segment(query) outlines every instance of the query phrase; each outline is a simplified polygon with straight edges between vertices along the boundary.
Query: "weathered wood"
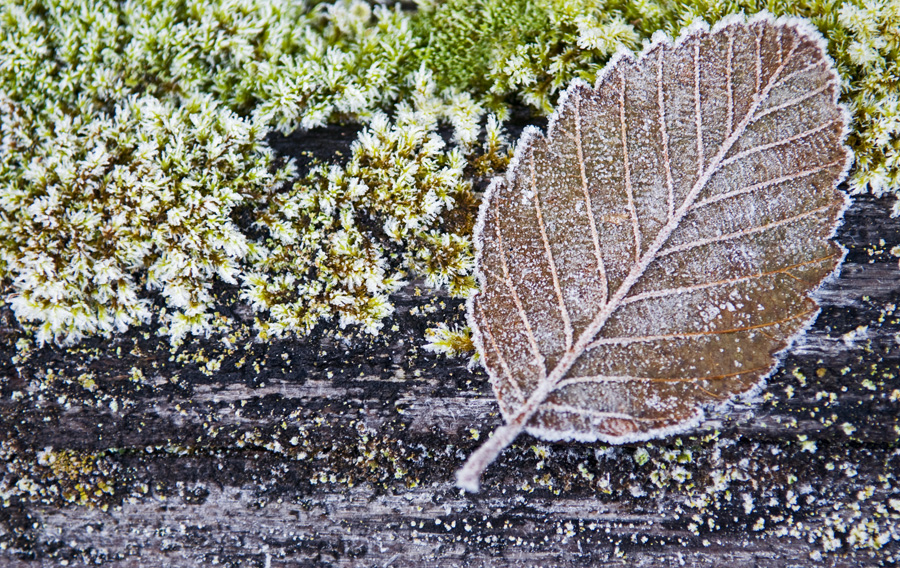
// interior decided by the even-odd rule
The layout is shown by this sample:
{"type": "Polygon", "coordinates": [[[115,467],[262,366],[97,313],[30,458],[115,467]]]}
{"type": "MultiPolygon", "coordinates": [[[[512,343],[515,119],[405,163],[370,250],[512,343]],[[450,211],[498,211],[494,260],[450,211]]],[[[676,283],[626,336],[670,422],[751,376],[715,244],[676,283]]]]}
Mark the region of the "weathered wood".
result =
{"type": "MultiPolygon", "coordinates": [[[[254,343],[247,310],[235,307],[232,290],[222,289],[222,313],[245,323],[228,346],[221,337],[192,341],[174,350],[148,326],[108,340],[88,340],[71,349],[41,348],[17,363],[14,343],[23,336],[5,311],[0,364],[0,446],[7,461],[6,492],[0,514],[0,565],[11,566],[108,564],[115,566],[662,566],[865,566],[896,563],[900,545],[900,490],[897,486],[900,390],[900,307],[900,273],[890,248],[900,243],[900,223],[889,217],[890,200],[857,197],[837,238],[849,251],[841,273],[821,290],[822,313],[809,333],[789,350],[765,389],[754,398],[713,412],[701,428],[677,438],[612,448],[599,444],[546,444],[524,435],[487,470],[481,495],[464,495],[452,486],[453,473],[484,436],[500,424],[496,403],[482,371],[468,371],[465,359],[446,360],[423,351],[425,328],[437,321],[464,322],[460,301],[410,285],[395,297],[398,310],[377,338],[323,326],[306,338],[254,343]],[[887,536],[878,549],[866,548],[865,532],[887,536]],[[51,458],[93,460],[63,468],[51,458]],[[819,533],[841,519],[824,540],[819,533]]],[[[291,154],[310,148],[308,138],[295,137],[275,146],[291,154]]],[[[327,136],[352,141],[333,128],[327,136]]]]}

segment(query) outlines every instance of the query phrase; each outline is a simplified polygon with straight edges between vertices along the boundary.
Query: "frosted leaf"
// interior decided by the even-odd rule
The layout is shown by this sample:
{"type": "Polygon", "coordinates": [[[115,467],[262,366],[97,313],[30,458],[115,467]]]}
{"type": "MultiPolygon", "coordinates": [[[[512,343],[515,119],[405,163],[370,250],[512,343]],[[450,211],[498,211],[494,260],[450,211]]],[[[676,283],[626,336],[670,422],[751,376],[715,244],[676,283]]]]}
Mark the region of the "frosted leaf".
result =
{"type": "Polygon", "coordinates": [[[844,252],[831,238],[847,200],[835,186],[845,177],[851,153],[844,145],[848,112],[837,103],[840,83],[818,33],[802,19],[776,19],[766,13],[747,21],[732,17],[710,30],[693,25],[675,44],[660,36],[637,58],[621,53],[609,63],[593,89],[582,83],[571,85],[562,96],[545,136],[533,128],[524,132],[506,177],[494,181],[484,197],[475,233],[478,249],[476,270],[481,290],[467,305],[475,340],[507,423],[472,456],[457,476],[460,487],[477,491],[481,472],[523,430],[546,440],[625,442],[661,436],[697,425],[705,405],[721,403],[760,384],[776,363],[775,355],[817,315],[818,305],[808,296],[841,261],[844,252]]]}

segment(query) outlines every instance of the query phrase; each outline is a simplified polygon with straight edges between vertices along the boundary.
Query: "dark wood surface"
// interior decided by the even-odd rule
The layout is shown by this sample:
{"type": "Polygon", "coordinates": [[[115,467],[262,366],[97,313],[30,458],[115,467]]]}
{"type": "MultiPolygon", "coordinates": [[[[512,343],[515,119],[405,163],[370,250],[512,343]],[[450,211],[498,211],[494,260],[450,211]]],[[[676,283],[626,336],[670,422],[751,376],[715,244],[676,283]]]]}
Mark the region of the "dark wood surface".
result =
{"type": "MultiPolygon", "coordinates": [[[[0,447],[6,466],[0,522],[0,566],[316,566],[767,566],[877,566],[897,563],[900,545],[900,451],[900,271],[890,249],[900,243],[900,221],[889,218],[891,200],[856,197],[837,238],[849,251],[840,275],[820,290],[822,312],[811,330],[787,352],[765,388],[754,397],[711,412],[702,426],[681,436],[635,445],[544,443],[525,434],[486,472],[482,494],[466,495],[453,487],[453,472],[501,420],[484,372],[467,370],[467,358],[445,359],[424,351],[424,330],[438,321],[465,322],[460,302],[411,283],[394,297],[397,310],[378,337],[323,326],[305,339],[254,342],[249,313],[223,288],[222,313],[243,324],[232,336],[189,341],[175,350],[149,326],[107,340],[89,339],[71,348],[40,348],[23,359],[13,345],[25,336],[5,310],[0,323],[0,447]]],[[[272,142],[281,151],[295,154],[304,149],[327,154],[353,138],[331,128],[329,145],[298,137],[272,142]]]]}

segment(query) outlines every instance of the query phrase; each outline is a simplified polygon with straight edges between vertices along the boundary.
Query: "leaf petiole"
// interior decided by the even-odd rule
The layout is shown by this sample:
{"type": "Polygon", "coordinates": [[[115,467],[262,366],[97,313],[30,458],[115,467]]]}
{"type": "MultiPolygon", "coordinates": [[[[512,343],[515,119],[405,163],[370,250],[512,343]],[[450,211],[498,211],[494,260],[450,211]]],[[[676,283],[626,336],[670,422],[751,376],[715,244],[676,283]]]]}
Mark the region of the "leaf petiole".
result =
{"type": "Polygon", "coordinates": [[[537,407],[527,408],[515,416],[513,420],[496,430],[487,442],[481,445],[468,459],[463,467],[456,472],[457,486],[469,492],[476,493],[480,490],[480,478],[483,472],[490,464],[494,462],[501,452],[512,443],[515,438],[521,433],[528,419],[533,415],[537,407]]]}

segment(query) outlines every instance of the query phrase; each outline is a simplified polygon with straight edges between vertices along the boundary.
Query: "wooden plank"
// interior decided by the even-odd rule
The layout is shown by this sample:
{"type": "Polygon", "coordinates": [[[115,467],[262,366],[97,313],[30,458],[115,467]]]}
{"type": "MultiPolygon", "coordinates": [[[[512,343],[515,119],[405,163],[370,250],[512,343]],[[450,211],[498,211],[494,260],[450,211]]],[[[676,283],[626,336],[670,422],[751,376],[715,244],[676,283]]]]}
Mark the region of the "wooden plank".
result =
{"type": "MultiPolygon", "coordinates": [[[[548,444],[524,435],[486,473],[482,495],[464,495],[452,486],[452,473],[501,420],[483,372],[467,370],[465,359],[446,360],[423,351],[425,328],[437,321],[464,322],[459,301],[411,284],[395,296],[398,311],[377,338],[321,327],[308,338],[256,343],[245,311],[223,299],[222,312],[245,323],[229,348],[218,338],[190,341],[175,351],[148,326],[107,341],[92,339],[70,349],[44,348],[15,363],[15,342],[23,336],[4,307],[0,367],[0,447],[7,464],[0,520],[0,563],[11,566],[107,564],[113,566],[650,566],[682,564],[692,566],[861,566],[898,561],[900,490],[897,479],[900,419],[900,273],[890,249],[900,243],[900,224],[889,216],[890,200],[857,197],[837,238],[849,251],[842,272],[821,291],[823,310],[809,334],[790,349],[763,393],[715,412],[693,434],[617,448],[598,444],[548,444]],[[89,505],[69,504],[64,495],[89,505]]],[[[299,152],[308,142],[282,145],[282,151],[299,152]]],[[[224,299],[235,291],[220,288],[224,299]]]]}

